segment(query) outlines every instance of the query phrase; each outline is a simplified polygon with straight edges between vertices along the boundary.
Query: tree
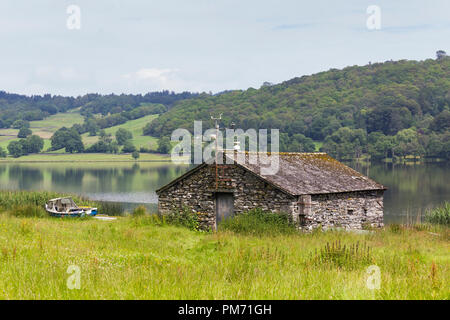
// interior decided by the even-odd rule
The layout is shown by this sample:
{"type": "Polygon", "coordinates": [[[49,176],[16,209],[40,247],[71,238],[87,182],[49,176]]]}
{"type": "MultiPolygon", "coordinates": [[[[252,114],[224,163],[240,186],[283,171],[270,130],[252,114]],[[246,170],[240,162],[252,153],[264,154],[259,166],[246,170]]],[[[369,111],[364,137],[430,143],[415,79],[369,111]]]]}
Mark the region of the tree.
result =
{"type": "Polygon", "coordinates": [[[82,139],[73,138],[66,140],[65,151],[70,153],[83,152],[84,150],[84,146],[81,140],[82,139]]]}
{"type": "Polygon", "coordinates": [[[122,152],[127,153],[134,153],[132,152],[136,151],[136,147],[134,145],[130,140],[126,140],[124,145],[122,149],[122,152]]]}
{"type": "Polygon", "coordinates": [[[431,130],[438,132],[443,132],[450,129],[450,112],[447,110],[445,110],[436,116],[431,124],[431,130]]]}
{"type": "Polygon", "coordinates": [[[380,132],[373,132],[369,134],[368,141],[368,152],[372,159],[384,159],[388,158],[389,153],[392,153],[392,149],[395,145],[393,136],[386,136],[380,132]]]}
{"type": "Polygon", "coordinates": [[[0,147],[0,157],[3,158],[7,157],[7,152],[2,148],[4,147],[0,147]]]}
{"type": "Polygon", "coordinates": [[[426,152],[419,142],[417,133],[415,128],[410,128],[399,131],[395,137],[395,141],[396,145],[393,149],[395,153],[400,156],[405,157],[409,155],[413,155],[414,157],[423,155],[426,152]]]}
{"type": "Polygon", "coordinates": [[[158,146],[157,151],[158,153],[167,154],[169,153],[171,149],[171,145],[170,140],[168,137],[162,137],[162,138],[158,140],[158,146]]]}
{"type": "Polygon", "coordinates": [[[99,128],[95,119],[91,117],[86,117],[83,125],[84,129],[85,132],[89,132],[89,136],[96,136],[97,132],[98,132],[99,128]]]}
{"type": "Polygon", "coordinates": [[[36,135],[31,135],[25,139],[21,140],[23,154],[24,154],[40,153],[44,146],[44,140],[40,137],[36,135]]]}
{"type": "Polygon", "coordinates": [[[29,128],[30,126],[29,122],[25,120],[17,120],[13,122],[12,127],[12,128],[16,129],[20,129],[24,127],[29,128]]]}
{"type": "Polygon", "coordinates": [[[32,130],[26,127],[22,127],[19,131],[17,137],[20,138],[25,138],[30,135],[32,134],[32,130]]]}
{"type": "Polygon", "coordinates": [[[75,152],[80,152],[84,151],[84,146],[79,133],[74,129],[69,129],[65,127],[62,127],[55,132],[51,138],[52,150],[58,150],[66,147],[66,152],[74,153],[75,152]]]}
{"type": "Polygon", "coordinates": [[[112,141],[111,134],[109,133],[105,133],[107,132],[103,129],[101,129],[99,135],[99,140],[104,142],[107,143],[111,143],[112,141]]]}
{"type": "Polygon", "coordinates": [[[139,152],[135,150],[132,154],[133,159],[136,160],[140,157],[140,153],[139,152]]]}
{"type": "Polygon", "coordinates": [[[431,134],[426,144],[425,151],[427,156],[430,157],[439,157],[444,155],[442,155],[444,148],[444,144],[443,139],[441,139],[435,134],[431,134]]]}
{"type": "Polygon", "coordinates": [[[290,147],[289,147],[288,151],[295,152],[314,152],[316,147],[312,139],[304,136],[303,134],[294,134],[291,139],[290,147]]]}
{"type": "Polygon", "coordinates": [[[111,147],[110,149],[110,144],[106,143],[103,141],[99,141],[95,143],[88,148],[87,147],[86,152],[91,153],[110,153],[111,147]]]}
{"type": "Polygon", "coordinates": [[[436,53],[437,60],[440,60],[446,57],[447,57],[447,53],[446,52],[442,50],[438,50],[436,53]]]}
{"type": "Polygon", "coordinates": [[[7,149],[8,149],[9,154],[15,158],[17,158],[23,155],[22,143],[21,142],[16,140],[17,141],[11,141],[8,145],[7,149]]]}
{"type": "Polygon", "coordinates": [[[123,128],[120,128],[116,131],[115,136],[117,141],[119,145],[124,145],[127,140],[131,140],[133,137],[132,133],[129,131],[123,128]]]}
{"type": "Polygon", "coordinates": [[[331,155],[341,159],[347,158],[348,159],[355,158],[359,158],[366,149],[367,145],[366,132],[362,129],[353,129],[346,127],[342,127],[330,136],[327,136],[323,145],[323,150],[331,155]]]}

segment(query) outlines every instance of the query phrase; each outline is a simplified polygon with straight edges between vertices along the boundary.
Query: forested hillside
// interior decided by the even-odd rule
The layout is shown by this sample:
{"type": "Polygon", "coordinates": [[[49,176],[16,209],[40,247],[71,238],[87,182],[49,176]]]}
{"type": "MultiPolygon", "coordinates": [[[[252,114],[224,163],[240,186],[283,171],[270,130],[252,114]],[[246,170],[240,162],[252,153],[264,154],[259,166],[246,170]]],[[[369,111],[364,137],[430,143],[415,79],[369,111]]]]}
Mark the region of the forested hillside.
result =
{"type": "Polygon", "coordinates": [[[196,98],[177,102],[173,108],[145,127],[145,134],[159,137],[170,135],[174,129],[181,128],[192,130],[194,120],[204,120],[204,129],[213,126],[209,115],[223,114],[223,125],[228,126],[234,121],[237,128],[246,129],[250,128],[281,129],[281,150],[286,151],[314,151],[314,141],[324,142],[321,149],[339,158],[354,158],[368,153],[374,158],[397,156],[403,157],[407,155],[450,158],[450,57],[445,57],[437,60],[415,61],[391,61],[363,66],[354,66],[339,70],[334,69],[313,75],[296,78],[277,85],[267,85],[257,89],[250,88],[244,91],[233,91],[213,96],[204,94],[196,98]]]}
{"type": "MultiPolygon", "coordinates": [[[[158,109],[156,113],[160,113],[165,111],[169,108],[177,101],[197,96],[197,94],[187,92],[177,93],[167,91],[157,92],[153,92],[142,95],[123,94],[119,95],[113,94],[107,95],[91,94],[75,97],[53,96],[49,94],[43,95],[28,96],[8,93],[0,90],[0,128],[8,128],[13,127],[14,122],[18,120],[32,121],[44,119],[51,115],[58,113],[63,113],[76,108],[80,108],[80,113],[85,116],[95,114],[108,115],[121,114],[126,118],[135,119],[146,115],[148,110],[133,110],[149,104],[159,104],[164,106],[163,109],[158,109]]],[[[105,127],[112,126],[107,124],[108,120],[104,124],[100,123],[100,127],[105,127]]]]}
{"type": "Polygon", "coordinates": [[[145,95],[112,95],[89,94],[77,97],[67,97],[46,95],[42,96],[27,96],[0,92],[0,157],[5,157],[7,154],[4,148],[8,149],[9,156],[18,157],[43,151],[84,152],[99,152],[103,153],[132,152],[139,150],[143,152],[150,152],[155,146],[154,138],[142,136],[144,126],[148,121],[169,110],[176,101],[197,96],[198,94],[186,92],[178,93],[164,91],[149,93],[145,95]],[[113,139],[117,129],[127,139],[113,139]]]}

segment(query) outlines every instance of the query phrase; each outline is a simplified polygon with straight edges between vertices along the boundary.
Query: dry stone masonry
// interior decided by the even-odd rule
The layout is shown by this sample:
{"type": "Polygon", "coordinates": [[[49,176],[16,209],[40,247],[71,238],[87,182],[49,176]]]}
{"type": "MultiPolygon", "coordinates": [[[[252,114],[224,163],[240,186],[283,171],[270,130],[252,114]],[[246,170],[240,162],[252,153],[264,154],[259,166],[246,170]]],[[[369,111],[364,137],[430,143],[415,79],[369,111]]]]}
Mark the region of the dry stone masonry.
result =
{"type": "Polygon", "coordinates": [[[256,167],[241,163],[219,165],[218,173],[219,179],[216,188],[216,164],[202,164],[157,191],[159,198],[158,206],[161,213],[177,212],[186,208],[198,214],[202,228],[215,230],[218,211],[216,195],[225,193],[232,194],[233,214],[238,214],[258,207],[270,213],[289,213],[302,229],[309,230],[320,227],[327,229],[331,228],[360,229],[367,226],[376,227],[383,227],[383,199],[384,187],[326,155],[322,153],[305,154],[293,153],[280,154],[280,169],[276,176],[262,176],[256,167]]]}

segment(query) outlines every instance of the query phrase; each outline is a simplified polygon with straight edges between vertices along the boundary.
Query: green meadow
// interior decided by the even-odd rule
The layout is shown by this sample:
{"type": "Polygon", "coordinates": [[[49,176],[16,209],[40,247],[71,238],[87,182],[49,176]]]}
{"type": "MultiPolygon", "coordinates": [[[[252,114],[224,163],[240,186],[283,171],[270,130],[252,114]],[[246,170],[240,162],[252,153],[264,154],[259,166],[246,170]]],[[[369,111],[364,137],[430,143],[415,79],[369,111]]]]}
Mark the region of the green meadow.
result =
{"type": "MultiPolygon", "coordinates": [[[[129,131],[134,135],[131,141],[136,147],[139,150],[140,147],[144,147],[152,150],[156,150],[157,144],[158,139],[153,137],[143,135],[143,129],[146,124],[152,121],[158,117],[158,115],[149,115],[144,117],[133,120],[130,120],[123,124],[111,127],[105,129],[105,132],[112,135],[112,138],[120,127],[129,131]]],[[[82,135],[83,142],[86,148],[87,147],[98,141],[98,136],[90,137],[88,133],[82,135]]]]}
{"type": "MultiPolygon", "coordinates": [[[[50,116],[43,120],[35,121],[30,121],[30,128],[34,134],[39,136],[44,139],[44,151],[51,147],[50,139],[54,132],[63,126],[70,127],[75,124],[83,124],[83,117],[76,111],[71,112],[63,113],[58,113],[54,115],[50,116]]],[[[19,131],[18,129],[0,129],[0,147],[2,147],[6,150],[7,146],[11,141],[18,140],[17,135],[19,131]]]]}
{"type": "MultiPolygon", "coordinates": [[[[30,128],[34,134],[39,136],[44,139],[44,153],[51,147],[51,143],[50,139],[56,130],[64,126],[69,128],[76,124],[82,124],[84,120],[82,116],[76,110],[65,113],[60,113],[50,116],[43,120],[30,122],[30,128]]],[[[144,147],[150,150],[156,150],[158,138],[143,135],[143,127],[149,122],[153,121],[159,115],[149,115],[144,117],[128,121],[126,123],[108,128],[104,130],[114,138],[116,132],[120,127],[128,130],[133,134],[133,138],[131,141],[137,148],[144,147]]],[[[8,145],[12,141],[17,140],[18,129],[0,129],[0,146],[6,150],[8,145]]],[[[81,136],[85,147],[88,147],[98,141],[98,136],[90,136],[87,132],[81,136]]],[[[59,150],[48,152],[54,154],[64,153],[64,149],[59,150]]],[[[43,160],[53,161],[53,158],[44,157],[46,158],[43,160]]],[[[21,157],[20,160],[21,160],[26,157],[21,157]]]]}
{"type": "Polygon", "coordinates": [[[113,221],[102,221],[94,219],[62,219],[46,217],[41,207],[25,206],[24,202],[40,204],[47,195],[3,192],[0,196],[1,213],[0,222],[0,298],[5,299],[449,299],[450,256],[448,227],[435,225],[400,226],[394,225],[362,234],[339,231],[304,233],[241,233],[223,229],[217,232],[201,232],[170,224],[154,215],[125,216],[113,221]],[[379,268],[380,281],[378,289],[371,280],[374,275],[367,272],[370,265],[379,268]],[[79,289],[73,287],[78,278],[79,289]]]}

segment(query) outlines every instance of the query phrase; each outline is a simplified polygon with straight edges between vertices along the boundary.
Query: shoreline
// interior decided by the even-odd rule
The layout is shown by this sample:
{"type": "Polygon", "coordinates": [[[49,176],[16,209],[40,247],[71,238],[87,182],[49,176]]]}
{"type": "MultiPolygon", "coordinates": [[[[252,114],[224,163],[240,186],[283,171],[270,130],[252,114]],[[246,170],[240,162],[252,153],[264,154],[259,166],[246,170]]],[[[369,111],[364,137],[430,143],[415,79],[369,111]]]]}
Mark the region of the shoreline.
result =
{"type": "Polygon", "coordinates": [[[117,162],[126,163],[161,162],[171,162],[171,158],[170,155],[166,155],[153,153],[141,153],[140,158],[136,160],[132,158],[131,154],[119,154],[97,153],[77,153],[73,154],[67,153],[45,153],[43,154],[33,154],[16,158],[9,157],[0,159],[0,164],[3,163],[68,163],[83,162],[87,163],[92,162],[102,163],[100,162],[111,163],[115,163],[117,162]]]}

